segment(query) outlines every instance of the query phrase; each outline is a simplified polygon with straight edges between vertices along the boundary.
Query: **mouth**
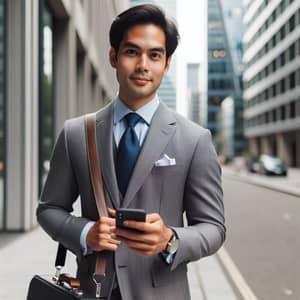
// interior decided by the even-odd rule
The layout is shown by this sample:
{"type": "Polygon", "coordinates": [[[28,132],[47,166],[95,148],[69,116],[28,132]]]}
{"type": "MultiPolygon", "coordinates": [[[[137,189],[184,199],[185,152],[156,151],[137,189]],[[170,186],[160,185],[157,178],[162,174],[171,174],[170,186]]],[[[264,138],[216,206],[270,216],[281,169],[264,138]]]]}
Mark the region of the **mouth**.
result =
{"type": "Polygon", "coordinates": [[[135,84],[142,86],[146,85],[147,83],[151,81],[149,78],[142,77],[136,76],[134,76],[130,78],[135,84]]]}

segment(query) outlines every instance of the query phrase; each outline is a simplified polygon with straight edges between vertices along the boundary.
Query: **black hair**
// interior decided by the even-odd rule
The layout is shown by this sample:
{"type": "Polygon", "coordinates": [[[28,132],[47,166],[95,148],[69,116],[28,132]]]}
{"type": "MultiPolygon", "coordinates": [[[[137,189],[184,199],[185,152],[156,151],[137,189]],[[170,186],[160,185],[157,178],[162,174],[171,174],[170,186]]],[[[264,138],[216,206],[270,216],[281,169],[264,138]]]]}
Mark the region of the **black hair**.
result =
{"type": "Polygon", "coordinates": [[[163,30],[165,34],[166,46],[166,58],[168,59],[174,52],[177,47],[179,39],[179,34],[176,26],[174,22],[167,18],[164,12],[158,7],[154,5],[150,4],[145,4],[143,5],[138,5],[130,8],[126,10],[117,16],[111,25],[109,34],[110,42],[111,47],[115,49],[116,53],[118,53],[120,44],[124,36],[129,29],[134,26],[140,24],[153,24],[159,27],[163,30]]]}

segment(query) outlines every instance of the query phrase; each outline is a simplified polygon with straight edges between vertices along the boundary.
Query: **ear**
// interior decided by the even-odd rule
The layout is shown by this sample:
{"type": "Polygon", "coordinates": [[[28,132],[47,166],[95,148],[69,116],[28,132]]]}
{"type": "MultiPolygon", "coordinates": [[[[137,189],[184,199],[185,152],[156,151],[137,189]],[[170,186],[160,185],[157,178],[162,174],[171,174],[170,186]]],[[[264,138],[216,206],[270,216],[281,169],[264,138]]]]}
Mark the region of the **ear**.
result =
{"type": "Polygon", "coordinates": [[[168,71],[169,69],[171,64],[172,56],[171,56],[167,59],[164,72],[164,76],[168,71]]]}
{"type": "Polygon", "coordinates": [[[116,68],[117,56],[117,54],[114,48],[111,47],[109,51],[109,59],[110,63],[113,68],[116,68]]]}

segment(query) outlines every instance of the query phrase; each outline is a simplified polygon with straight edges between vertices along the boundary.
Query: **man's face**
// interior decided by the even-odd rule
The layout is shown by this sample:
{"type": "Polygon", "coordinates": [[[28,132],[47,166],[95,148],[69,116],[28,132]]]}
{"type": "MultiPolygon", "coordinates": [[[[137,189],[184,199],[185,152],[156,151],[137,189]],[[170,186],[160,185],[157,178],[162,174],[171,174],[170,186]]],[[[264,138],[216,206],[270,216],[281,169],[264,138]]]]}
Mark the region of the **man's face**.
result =
{"type": "Polygon", "coordinates": [[[134,106],[136,109],[150,101],[154,97],[162,79],[168,70],[170,65],[170,57],[166,62],[165,34],[161,28],[152,24],[142,24],[140,25],[136,25],[130,28],[125,35],[120,45],[118,53],[117,54],[113,48],[110,49],[110,62],[113,67],[116,68],[118,81],[120,86],[119,91],[119,97],[127,104],[134,106]]]}

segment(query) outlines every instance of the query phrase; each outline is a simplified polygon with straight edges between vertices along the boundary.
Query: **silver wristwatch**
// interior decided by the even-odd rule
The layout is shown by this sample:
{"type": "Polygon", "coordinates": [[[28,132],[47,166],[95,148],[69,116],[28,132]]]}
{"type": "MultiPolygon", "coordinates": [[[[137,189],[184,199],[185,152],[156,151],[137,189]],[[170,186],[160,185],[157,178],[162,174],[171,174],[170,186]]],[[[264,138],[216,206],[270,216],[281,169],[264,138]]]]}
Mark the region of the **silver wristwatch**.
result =
{"type": "Polygon", "coordinates": [[[175,254],[178,249],[179,245],[179,241],[174,231],[172,229],[173,233],[164,251],[164,253],[171,254],[175,254]]]}

